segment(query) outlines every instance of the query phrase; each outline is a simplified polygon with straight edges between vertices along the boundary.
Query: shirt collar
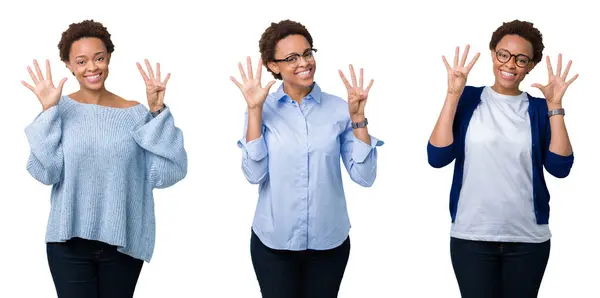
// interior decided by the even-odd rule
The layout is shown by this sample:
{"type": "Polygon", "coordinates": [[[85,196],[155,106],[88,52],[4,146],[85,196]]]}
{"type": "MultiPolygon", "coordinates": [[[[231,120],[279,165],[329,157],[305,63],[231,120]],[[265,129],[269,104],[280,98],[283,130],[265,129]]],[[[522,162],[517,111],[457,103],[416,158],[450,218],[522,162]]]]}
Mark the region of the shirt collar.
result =
{"type": "MultiPolygon", "coordinates": [[[[307,99],[314,99],[316,103],[320,103],[321,101],[322,96],[322,92],[320,88],[316,82],[314,82],[313,85],[311,92],[304,98],[307,99]]],[[[272,97],[274,102],[280,102],[288,98],[291,98],[283,91],[284,84],[282,83],[279,87],[277,91],[273,93],[272,97]]]]}

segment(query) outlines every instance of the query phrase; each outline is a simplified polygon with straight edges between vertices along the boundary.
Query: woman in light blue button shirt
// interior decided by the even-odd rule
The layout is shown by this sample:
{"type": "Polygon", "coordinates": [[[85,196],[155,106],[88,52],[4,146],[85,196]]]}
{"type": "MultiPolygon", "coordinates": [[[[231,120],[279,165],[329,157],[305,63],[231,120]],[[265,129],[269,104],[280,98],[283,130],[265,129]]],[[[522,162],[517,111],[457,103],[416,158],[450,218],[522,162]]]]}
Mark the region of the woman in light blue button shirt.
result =
{"type": "Polygon", "coordinates": [[[312,37],[304,26],[294,21],[287,20],[271,24],[263,34],[259,43],[261,58],[255,74],[248,56],[246,69],[239,63],[241,82],[232,77],[232,81],[240,88],[247,104],[243,136],[238,144],[242,152],[242,170],[248,182],[259,185],[259,198],[252,227],[251,252],[254,267],[263,297],[336,297],[341,283],[350,252],[349,230],[350,226],[342,181],[340,158],[353,181],[365,187],[370,187],[376,178],[377,158],[376,147],[384,143],[368,134],[365,107],[373,80],[364,85],[362,68],[358,80],[350,64],[350,82],[340,70],[340,76],[348,91],[348,101],[324,92],[314,81],[316,63],[312,37]],[[264,65],[275,78],[284,81],[275,92],[268,94],[275,81],[262,85],[260,76],[264,65]]]}

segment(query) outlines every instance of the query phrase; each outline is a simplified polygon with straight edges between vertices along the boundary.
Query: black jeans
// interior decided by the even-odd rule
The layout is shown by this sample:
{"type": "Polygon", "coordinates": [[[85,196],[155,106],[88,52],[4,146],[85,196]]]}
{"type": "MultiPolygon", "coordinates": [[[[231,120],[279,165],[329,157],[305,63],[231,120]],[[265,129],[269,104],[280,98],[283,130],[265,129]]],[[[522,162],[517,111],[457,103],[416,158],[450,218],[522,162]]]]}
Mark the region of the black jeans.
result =
{"type": "Polygon", "coordinates": [[[86,240],[79,238],[74,238],[64,243],[47,243],[47,250],[48,262],[58,296],[60,298],[132,298],[143,264],[143,261],[118,252],[116,247],[97,241],[86,240]]]}
{"type": "Polygon", "coordinates": [[[550,249],[550,240],[542,243],[527,243],[495,242],[473,241],[451,238],[451,257],[454,270],[460,290],[463,298],[533,298],[537,296],[549,257],[550,249]]]}
{"type": "Polygon", "coordinates": [[[328,250],[321,251],[313,250],[298,251],[276,250],[269,248],[263,244],[257,236],[252,231],[251,242],[251,252],[252,260],[263,298],[333,298],[337,297],[340,286],[349,257],[350,249],[350,241],[349,237],[338,247],[328,250]]]}

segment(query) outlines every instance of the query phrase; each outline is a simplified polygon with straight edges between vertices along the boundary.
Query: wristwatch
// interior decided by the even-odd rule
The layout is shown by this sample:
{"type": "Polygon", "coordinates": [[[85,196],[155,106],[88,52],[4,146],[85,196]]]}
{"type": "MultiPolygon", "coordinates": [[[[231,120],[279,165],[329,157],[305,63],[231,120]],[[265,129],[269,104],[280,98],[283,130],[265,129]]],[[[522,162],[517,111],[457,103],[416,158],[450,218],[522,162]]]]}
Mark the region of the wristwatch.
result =
{"type": "Polygon", "coordinates": [[[557,115],[563,115],[563,116],[565,115],[565,111],[564,108],[562,108],[558,109],[550,110],[548,113],[548,117],[551,117],[557,115]]]}
{"type": "Polygon", "coordinates": [[[366,117],[364,120],[365,121],[357,122],[358,123],[352,122],[352,127],[353,129],[360,128],[364,128],[368,125],[368,121],[366,117]]]}
{"type": "Polygon", "coordinates": [[[152,116],[155,117],[159,115],[160,113],[166,109],[166,105],[162,105],[164,106],[160,109],[156,111],[152,112],[151,113],[152,116]]]}

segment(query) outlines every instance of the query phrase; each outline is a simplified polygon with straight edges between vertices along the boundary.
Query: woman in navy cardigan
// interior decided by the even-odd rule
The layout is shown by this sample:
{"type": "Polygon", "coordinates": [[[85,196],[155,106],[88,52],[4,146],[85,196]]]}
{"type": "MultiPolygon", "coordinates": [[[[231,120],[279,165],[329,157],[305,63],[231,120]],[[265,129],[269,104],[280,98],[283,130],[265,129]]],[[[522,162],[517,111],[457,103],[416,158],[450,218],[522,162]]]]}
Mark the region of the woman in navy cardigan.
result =
{"type": "Polygon", "coordinates": [[[568,78],[571,60],[563,70],[561,54],[554,72],[550,59],[546,57],[549,79],[546,85],[532,84],[543,92],[544,98],[536,98],[520,90],[520,84],[525,77],[542,59],[544,47],[541,34],[531,23],[516,20],[502,25],[493,34],[489,45],[495,81],[492,86],[475,87],[466,86],[467,76],[479,57],[479,52],[466,65],[469,49],[468,44],[459,60],[460,51],[457,46],[452,67],[443,56],[448,73],[448,89],[444,105],[427,146],[428,162],[432,167],[441,168],[455,160],[454,173],[450,195],[451,231],[451,257],[454,270],[463,298],[536,297],[540,286],[549,256],[551,235],[548,225],[550,196],[544,178],[544,168],[553,176],[560,178],[568,176],[573,163],[573,153],[564,120],[562,101],[566,89],[578,76],[568,78]]]}

